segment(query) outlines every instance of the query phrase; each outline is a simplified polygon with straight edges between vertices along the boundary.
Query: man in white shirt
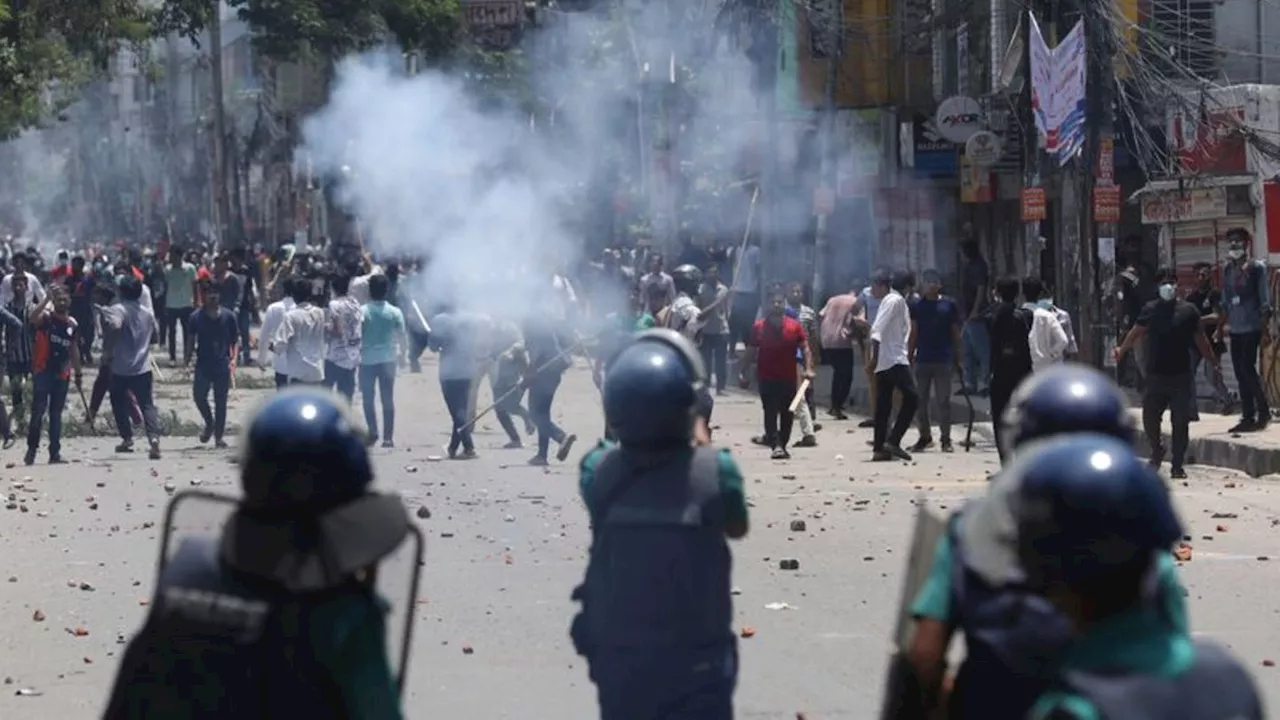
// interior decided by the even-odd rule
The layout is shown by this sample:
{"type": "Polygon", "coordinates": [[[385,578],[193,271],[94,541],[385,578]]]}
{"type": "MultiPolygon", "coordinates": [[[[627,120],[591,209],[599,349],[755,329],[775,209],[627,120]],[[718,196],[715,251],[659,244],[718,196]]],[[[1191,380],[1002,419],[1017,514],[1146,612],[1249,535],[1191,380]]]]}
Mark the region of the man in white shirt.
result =
{"type": "MultiPolygon", "coordinates": [[[[292,296],[292,286],[296,279],[291,277],[284,280],[284,297],[280,300],[269,305],[264,315],[259,337],[260,347],[270,348],[272,342],[280,328],[287,313],[297,305],[292,296]]],[[[273,366],[277,390],[282,389],[288,385],[288,377],[284,353],[274,353],[273,366]]],[[[266,354],[260,354],[259,361],[263,363],[266,354]]]]}
{"type": "Polygon", "coordinates": [[[27,270],[28,256],[22,253],[15,253],[11,259],[13,271],[5,275],[0,282],[0,306],[7,306],[13,299],[12,283],[14,274],[20,273],[26,277],[28,282],[28,297],[32,298],[35,303],[43,302],[45,295],[45,291],[38,278],[27,270]]]}
{"type": "Polygon", "coordinates": [[[320,385],[324,379],[324,363],[327,350],[327,327],[325,310],[312,304],[313,289],[310,281],[300,278],[295,280],[291,288],[295,307],[286,312],[272,343],[272,352],[284,355],[284,366],[289,384],[320,385]]]}
{"type": "Polygon", "coordinates": [[[328,343],[324,372],[324,383],[327,389],[337,389],[350,403],[354,396],[356,381],[356,370],[360,367],[361,355],[363,308],[349,294],[350,278],[343,274],[334,278],[331,286],[334,297],[329,301],[327,316],[327,333],[328,343]]]}
{"type": "Polygon", "coordinates": [[[655,254],[649,257],[648,272],[640,280],[640,287],[648,298],[648,287],[657,286],[661,288],[664,306],[675,302],[676,292],[672,277],[664,271],[664,260],[662,254],[655,254]]]}
{"type": "Polygon", "coordinates": [[[910,314],[906,296],[910,294],[914,285],[914,278],[909,272],[901,271],[895,272],[891,279],[880,277],[885,271],[877,271],[876,284],[889,283],[890,290],[881,300],[871,331],[872,349],[876,380],[875,384],[876,394],[873,439],[873,461],[885,461],[896,459],[911,461],[911,455],[900,447],[901,440],[912,423],[918,404],[918,397],[908,355],[908,342],[910,331],[910,314]],[[900,393],[901,403],[892,430],[888,428],[895,390],[900,393]]]}
{"type": "Polygon", "coordinates": [[[1022,281],[1024,308],[1033,312],[1033,323],[1027,339],[1031,354],[1033,372],[1037,371],[1062,361],[1069,344],[1069,339],[1053,310],[1052,300],[1043,298],[1043,286],[1038,278],[1028,277],[1022,281]]]}

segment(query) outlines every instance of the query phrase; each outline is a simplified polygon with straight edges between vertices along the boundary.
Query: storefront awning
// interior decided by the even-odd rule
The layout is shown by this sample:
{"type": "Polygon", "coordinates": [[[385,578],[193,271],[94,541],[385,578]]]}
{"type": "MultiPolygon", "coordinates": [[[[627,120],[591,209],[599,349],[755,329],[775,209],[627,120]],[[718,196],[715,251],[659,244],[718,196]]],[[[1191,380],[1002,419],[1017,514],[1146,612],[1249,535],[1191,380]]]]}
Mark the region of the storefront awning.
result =
{"type": "Polygon", "coordinates": [[[1248,174],[1240,175],[1204,175],[1173,179],[1152,180],[1128,197],[1127,203],[1136,203],[1145,195],[1172,192],[1202,188],[1222,188],[1252,185],[1257,179],[1256,175],[1248,174]]]}

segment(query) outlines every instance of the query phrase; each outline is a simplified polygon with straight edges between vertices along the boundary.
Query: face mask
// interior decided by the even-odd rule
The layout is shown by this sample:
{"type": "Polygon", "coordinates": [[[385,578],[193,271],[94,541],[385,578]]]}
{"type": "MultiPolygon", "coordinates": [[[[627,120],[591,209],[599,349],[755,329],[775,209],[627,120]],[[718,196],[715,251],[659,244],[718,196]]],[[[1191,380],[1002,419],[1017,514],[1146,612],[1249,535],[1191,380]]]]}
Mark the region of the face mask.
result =
{"type": "Polygon", "coordinates": [[[1173,300],[1175,295],[1175,287],[1171,284],[1161,284],[1158,289],[1159,296],[1162,300],[1167,301],[1173,300]]]}
{"type": "Polygon", "coordinates": [[[1238,261],[1244,257],[1244,251],[1241,249],[1231,249],[1228,253],[1229,258],[1234,261],[1238,261]]]}
{"type": "Polygon", "coordinates": [[[1052,299],[1042,299],[1037,302],[1037,308],[1048,310],[1051,310],[1053,306],[1052,299]]]}

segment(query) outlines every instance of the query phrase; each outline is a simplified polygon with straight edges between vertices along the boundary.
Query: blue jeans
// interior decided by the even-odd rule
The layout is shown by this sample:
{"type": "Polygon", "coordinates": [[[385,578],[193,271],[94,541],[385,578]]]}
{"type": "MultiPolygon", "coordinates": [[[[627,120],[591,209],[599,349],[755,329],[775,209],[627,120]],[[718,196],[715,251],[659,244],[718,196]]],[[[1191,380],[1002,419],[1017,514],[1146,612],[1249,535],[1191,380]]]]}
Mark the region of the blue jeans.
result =
{"type": "Polygon", "coordinates": [[[245,310],[241,310],[237,318],[240,335],[239,348],[240,346],[240,355],[239,364],[242,366],[248,366],[252,364],[252,357],[250,330],[251,332],[251,315],[249,311],[245,310]]]}
{"type": "Polygon", "coordinates": [[[712,335],[704,334],[701,340],[700,349],[709,386],[712,374],[715,378],[714,386],[717,391],[725,390],[728,378],[727,371],[727,356],[730,338],[728,334],[718,334],[712,335]]]}
{"type": "Polygon", "coordinates": [[[229,368],[211,371],[197,367],[193,377],[193,399],[206,427],[206,432],[211,432],[216,440],[222,440],[226,429],[227,403],[231,377],[229,368]],[[213,393],[214,403],[211,411],[208,398],[211,389],[213,393]]]}
{"type": "Polygon", "coordinates": [[[359,382],[363,408],[366,424],[372,437],[379,437],[377,420],[375,413],[375,387],[381,396],[384,434],[380,437],[385,441],[391,441],[394,434],[395,411],[394,398],[394,386],[396,374],[396,364],[393,362],[369,365],[361,365],[359,371],[359,382]]]}
{"type": "Polygon", "coordinates": [[[451,438],[447,450],[452,457],[460,447],[467,452],[474,452],[474,447],[468,413],[471,379],[440,379],[441,389],[452,421],[451,438]]]}
{"type": "Polygon", "coordinates": [[[135,399],[143,417],[143,422],[148,440],[158,443],[160,434],[159,420],[153,396],[153,374],[149,371],[138,375],[128,376],[113,374],[110,380],[109,397],[118,432],[125,443],[131,443],[133,439],[133,428],[130,412],[131,408],[130,395],[135,399]]]}
{"type": "Polygon", "coordinates": [[[988,327],[981,321],[970,320],[965,323],[962,332],[964,359],[963,379],[965,389],[972,392],[988,389],[991,368],[990,357],[990,339],[988,327]]]}
{"type": "Polygon", "coordinates": [[[325,364],[323,384],[325,388],[331,390],[335,389],[346,398],[348,403],[352,402],[356,387],[356,368],[349,369],[341,367],[326,359],[325,364]]]}
{"type": "Polygon", "coordinates": [[[66,403],[69,387],[69,380],[58,377],[52,373],[43,372],[34,374],[32,409],[28,427],[27,452],[33,456],[39,446],[43,418],[47,410],[49,420],[49,449],[51,458],[60,455],[62,424],[62,415],[66,403]]]}
{"type": "Polygon", "coordinates": [[[561,374],[544,372],[537,375],[528,389],[528,398],[529,412],[538,430],[538,446],[537,457],[547,459],[550,441],[561,442],[565,439],[565,432],[552,421],[551,411],[554,398],[561,381],[561,374]]]}

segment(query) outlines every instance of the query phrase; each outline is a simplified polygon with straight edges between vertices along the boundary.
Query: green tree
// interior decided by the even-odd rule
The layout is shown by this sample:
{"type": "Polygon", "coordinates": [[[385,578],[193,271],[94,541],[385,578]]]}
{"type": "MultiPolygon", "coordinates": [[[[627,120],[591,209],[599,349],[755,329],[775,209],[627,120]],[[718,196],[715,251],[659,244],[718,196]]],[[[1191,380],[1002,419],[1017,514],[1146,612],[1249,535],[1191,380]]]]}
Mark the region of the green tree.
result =
{"type": "MultiPolygon", "coordinates": [[[[251,26],[256,50],[269,58],[280,61],[297,60],[307,55],[330,61],[392,41],[407,51],[419,51],[429,62],[445,57],[454,50],[462,36],[462,17],[458,0],[229,0],[228,5],[236,10],[239,18],[251,26]]],[[[163,30],[176,32],[196,42],[206,28],[213,5],[203,0],[167,0],[159,11],[159,27],[163,30]]]]}
{"type": "Polygon", "coordinates": [[[151,14],[139,0],[105,0],[93,3],[71,2],[64,0],[24,0],[20,2],[0,1],[0,138],[6,138],[52,117],[63,107],[76,99],[83,83],[106,70],[109,60],[120,47],[145,40],[149,34],[151,14]]]}

